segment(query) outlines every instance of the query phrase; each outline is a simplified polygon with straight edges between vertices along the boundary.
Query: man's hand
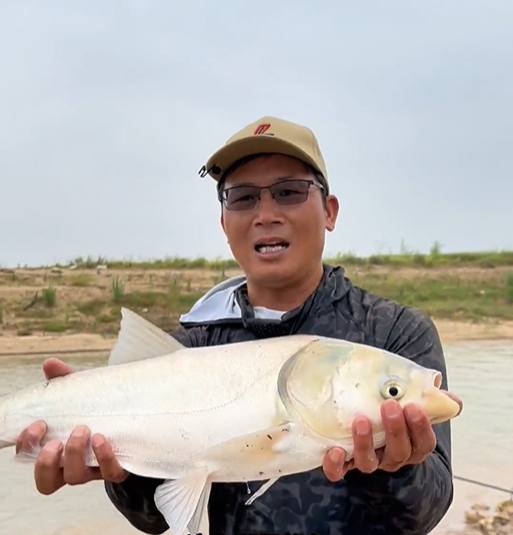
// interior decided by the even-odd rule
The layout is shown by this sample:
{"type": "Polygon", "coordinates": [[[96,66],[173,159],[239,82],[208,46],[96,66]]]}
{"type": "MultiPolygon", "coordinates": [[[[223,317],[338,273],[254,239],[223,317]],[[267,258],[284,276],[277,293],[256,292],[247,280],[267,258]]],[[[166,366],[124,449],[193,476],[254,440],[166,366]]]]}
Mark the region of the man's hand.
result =
{"type": "MultiPolygon", "coordinates": [[[[128,477],[128,473],[122,469],[115,457],[112,450],[105,437],[98,434],[90,436],[90,431],[85,427],[77,427],[73,432],[65,445],[58,441],[50,441],[41,450],[36,461],[34,473],[36,487],[40,493],[47,495],[54,493],[65,485],[80,485],[91,481],[103,479],[119,483],[128,477]],[[99,464],[99,468],[90,468],[85,465],[85,458],[89,439],[99,464]],[[63,453],[64,457],[63,467],[60,467],[63,453]]],[[[16,452],[31,450],[38,447],[47,430],[45,422],[40,421],[32,424],[21,433],[16,444],[16,452]]],[[[63,376],[75,371],[56,358],[44,361],[43,370],[47,379],[63,376]]]]}
{"type": "MultiPolygon", "coordinates": [[[[324,459],[323,468],[327,478],[334,483],[344,477],[347,471],[355,468],[364,473],[371,473],[378,469],[393,473],[404,466],[420,464],[429,456],[436,446],[436,437],[426,414],[418,406],[411,404],[402,409],[398,402],[394,400],[386,400],[381,407],[381,414],[385,431],[386,444],[384,448],[374,449],[370,420],[362,416],[355,418],[352,429],[353,433],[354,449],[353,458],[346,463],[346,451],[341,448],[333,448],[328,451],[324,459]]],[[[460,413],[462,408],[462,401],[452,393],[444,392],[460,405],[460,413]]]]}

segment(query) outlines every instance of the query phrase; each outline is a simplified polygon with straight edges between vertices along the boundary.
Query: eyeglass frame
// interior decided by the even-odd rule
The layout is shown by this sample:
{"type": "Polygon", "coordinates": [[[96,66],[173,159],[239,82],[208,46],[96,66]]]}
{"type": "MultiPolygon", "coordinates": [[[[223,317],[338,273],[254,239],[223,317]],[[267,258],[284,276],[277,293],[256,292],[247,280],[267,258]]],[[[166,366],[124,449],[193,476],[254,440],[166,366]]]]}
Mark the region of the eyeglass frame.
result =
{"type": "Polygon", "coordinates": [[[261,194],[262,190],[268,190],[274,202],[281,206],[294,206],[302,204],[308,200],[311,186],[315,186],[324,194],[326,194],[326,189],[323,184],[311,179],[297,178],[288,178],[286,179],[277,181],[270,185],[266,186],[259,186],[251,184],[242,184],[233,186],[219,190],[218,195],[218,199],[225,208],[230,211],[246,211],[254,209],[259,201],[261,200],[261,194]],[[303,200],[289,204],[280,204],[280,203],[272,192],[272,188],[278,185],[293,182],[307,183],[308,185],[304,200],[303,200]],[[226,192],[236,189],[244,188],[245,187],[253,188],[257,192],[257,196],[254,205],[248,208],[237,209],[229,208],[226,203],[227,199],[225,197],[226,192]]]}

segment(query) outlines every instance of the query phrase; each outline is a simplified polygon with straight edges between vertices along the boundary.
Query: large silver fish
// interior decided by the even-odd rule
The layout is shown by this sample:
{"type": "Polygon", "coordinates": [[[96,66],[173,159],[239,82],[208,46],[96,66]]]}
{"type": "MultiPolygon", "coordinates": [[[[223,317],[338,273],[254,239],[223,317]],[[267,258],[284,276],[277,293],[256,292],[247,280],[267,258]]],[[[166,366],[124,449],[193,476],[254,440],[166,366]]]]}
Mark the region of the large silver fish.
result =
{"type": "MultiPolygon", "coordinates": [[[[188,530],[194,534],[208,526],[207,506],[212,482],[269,481],[248,499],[248,504],[261,495],[280,477],[320,467],[327,449],[341,445],[351,457],[353,449],[351,425],[355,415],[364,414],[373,421],[375,448],[385,445],[379,405],[386,399],[396,399],[402,405],[413,401],[425,409],[434,425],[454,417],[461,411],[459,405],[440,390],[442,378],[440,372],[422,367],[410,360],[376,348],[314,335],[297,335],[210,347],[186,348],[163,331],[129,310],[123,308],[120,332],[107,366],[78,372],[17,391],[0,399],[0,448],[13,447],[21,430],[39,418],[47,422],[48,431],[42,445],[53,439],[66,441],[75,426],[84,425],[108,438],[123,468],[137,475],[166,479],[156,490],[155,501],[174,535],[180,535],[188,530]]],[[[18,455],[20,461],[34,462],[38,451],[18,455]]],[[[89,450],[87,465],[98,466],[93,451],[89,450]]]]}

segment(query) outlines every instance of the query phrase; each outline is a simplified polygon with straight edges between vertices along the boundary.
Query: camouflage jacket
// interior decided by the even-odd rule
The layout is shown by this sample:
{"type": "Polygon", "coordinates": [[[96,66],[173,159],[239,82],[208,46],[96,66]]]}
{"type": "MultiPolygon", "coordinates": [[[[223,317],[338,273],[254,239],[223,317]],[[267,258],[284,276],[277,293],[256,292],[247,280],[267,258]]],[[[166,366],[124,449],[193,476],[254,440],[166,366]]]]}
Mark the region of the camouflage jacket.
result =
{"type": "MultiPolygon", "coordinates": [[[[309,472],[283,477],[250,506],[243,505],[249,494],[246,484],[213,484],[209,504],[210,531],[212,535],[262,534],[369,535],[427,535],[443,518],[453,500],[450,423],[435,425],[437,447],[422,465],[404,467],[395,473],[387,473],[379,470],[369,475],[352,469],[340,482],[331,483],[320,468],[309,472]]],[[[287,313],[280,319],[260,319],[248,302],[244,278],[232,279],[207,294],[181,320],[182,328],[171,334],[186,346],[209,346],[295,333],[304,333],[335,337],[382,348],[414,360],[422,365],[440,370],[444,376],[442,388],[447,389],[446,366],[440,341],[433,323],[416,309],[403,306],[370,293],[354,285],[345,277],[343,268],[326,266],[324,276],[318,288],[300,308],[287,313]]],[[[162,534],[169,528],[155,505],[153,497],[156,488],[162,481],[132,475],[122,484],[106,483],[106,491],[113,504],[132,525],[146,534],[162,534]]],[[[253,493],[262,483],[254,482],[249,485],[253,493]]]]}

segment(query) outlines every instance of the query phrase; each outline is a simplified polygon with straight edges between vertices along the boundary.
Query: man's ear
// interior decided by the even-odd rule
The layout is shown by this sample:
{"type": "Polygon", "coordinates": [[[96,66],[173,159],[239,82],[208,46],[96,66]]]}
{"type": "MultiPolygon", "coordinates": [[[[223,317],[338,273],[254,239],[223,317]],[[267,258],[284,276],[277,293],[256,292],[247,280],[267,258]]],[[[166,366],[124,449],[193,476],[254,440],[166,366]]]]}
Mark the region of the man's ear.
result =
{"type": "Polygon", "coordinates": [[[339,201],[335,195],[329,195],[326,199],[326,228],[329,232],[334,231],[339,211],[339,201]]]}

